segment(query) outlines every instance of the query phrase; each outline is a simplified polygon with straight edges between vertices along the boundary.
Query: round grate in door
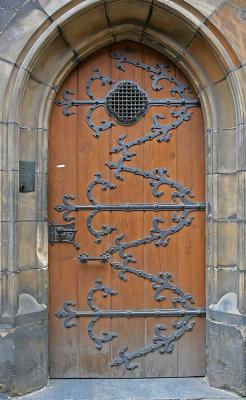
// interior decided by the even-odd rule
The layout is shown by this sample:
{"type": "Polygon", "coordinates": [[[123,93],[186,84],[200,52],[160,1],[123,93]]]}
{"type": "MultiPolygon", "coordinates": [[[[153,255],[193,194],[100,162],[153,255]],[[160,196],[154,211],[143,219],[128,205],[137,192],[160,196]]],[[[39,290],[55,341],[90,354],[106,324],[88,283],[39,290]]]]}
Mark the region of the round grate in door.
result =
{"type": "Polygon", "coordinates": [[[107,95],[106,100],[106,107],[108,112],[119,124],[124,125],[130,125],[135,123],[147,112],[148,106],[148,98],[146,92],[140,88],[138,84],[132,81],[127,80],[119,81],[107,95]]]}

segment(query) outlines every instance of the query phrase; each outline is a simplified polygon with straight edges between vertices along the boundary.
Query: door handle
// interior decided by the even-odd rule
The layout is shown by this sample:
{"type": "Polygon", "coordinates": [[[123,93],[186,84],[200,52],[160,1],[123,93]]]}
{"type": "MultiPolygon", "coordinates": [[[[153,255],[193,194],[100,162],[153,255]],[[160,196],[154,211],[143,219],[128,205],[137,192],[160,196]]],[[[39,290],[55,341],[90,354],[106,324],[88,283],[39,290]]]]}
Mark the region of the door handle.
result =
{"type": "Polygon", "coordinates": [[[110,254],[106,252],[103,252],[102,254],[96,257],[97,256],[89,256],[89,254],[87,253],[81,253],[78,258],[80,262],[85,263],[92,261],[99,261],[103,263],[109,262],[110,254]]]}

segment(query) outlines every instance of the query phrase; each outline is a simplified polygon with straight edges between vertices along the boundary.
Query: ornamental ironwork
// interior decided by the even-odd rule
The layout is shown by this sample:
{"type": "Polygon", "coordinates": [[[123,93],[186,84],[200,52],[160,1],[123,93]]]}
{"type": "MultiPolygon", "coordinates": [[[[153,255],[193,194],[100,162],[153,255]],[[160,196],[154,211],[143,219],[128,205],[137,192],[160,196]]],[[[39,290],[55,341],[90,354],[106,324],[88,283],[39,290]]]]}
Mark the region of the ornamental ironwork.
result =
{"type": "MultiPolygon", "coordinates": [[[[99,186],[103,190],[117,190],[117,184],[104,179],[101,173],[97,172],[87,187],[87,204],[75,204],[75,197],[70,194],[64,194],[63,203],[55,206],[55,210],[63,214],[63,220],[67,222],[74,220],[74,212],[88,212],[86,223],[87,228],[97,244],[101,243],[103,237],[117,230],[116,226],[103,224],[99,229],[94,226],[94,217],[102,211],[119,212],[130,212],[155,211],[156,213],[148,232],[145,236],[128,242],[126,233],[119,233],[114,242],[99,255],[91,255],[84,251],[79,254],[78,259],[83,265],[93,261],[105,263],[118,272],[118,278],[126,282],[128,273],[151,282],[153,290],[153,301],[164,302],[167,290],[175,295],[172,301],[172,308],[160,308],[137,310],[103,310],[98,308],[94,301],[94,293],[101,292],[104,297],[118,295],[113,289],[104,285],[99,277],[96,281],[96,286],[91,289],[86,297],[89,310],[75,310],[76,304],[70,300],[65,301],[63,310],[58,310],[55,315],[59,318],[64,318],[64,328],[75,327],[77,318],[90,317],[87,330],[89,336],[99,350],[108,342],[118,336],[118,332],[105,332],[99,337],[94,332],[94,326],[100,318],[119,318],[178,317],[172,321],[172,333],[164,335],[165,325],[159,324],[155,325],[152,343],[133,352],[129,352],[127,346],[120,349],[118,355],[112,362],[111,367],[122,366],[129,370],[135,369],[139,365],[132,363],[135,359],[157,351],[164,353],[172,352],[174,344],[179,338],[192,329],[195,322],[191,318],[205,315],[205,309],[192,306],[194,302],[192,296],[173,284],[169,272],[161,272],[155,276],[133,266],[137,262],[129,251],[132,248],[146,245],[167,246],[171,237],[192,223],[193,217],[189,214],[206,209],[206,203],[193,201],[192,191],[170,177],[167,170],[161,165],[149,171],[132,166],[137,146],[155,139],[159,142],[168,142],[174,130],[193,115],[190,109],[199,105],[199,101],[192,97],[192,89],[171,75],[167,65],[159,64],[153,66],[145,64],[133,58],[129,49],[123,49],[122,51],[109,53],[111,57],[116,60],[116,68],[124,72],[126,65],[130,64],[149,73],[153,91],[159,91],[163,88],[161,81],[172,82],[169,98],[152,99],[136,82],[124,80],[115,83],[110,77],[102,75],[98,69],[93,74],[86,84],[86,93],[89,99],[71,99],[72,91],[66,90],[56,104],[62,108],[65,116],[74,114],[74,107],[89,105],[86,120],[93,133],[94,137],[98,139],[102,132],[117,124],[124,125],[132,125],[148,112],[149,107],[158,105],[165,107],[173,118],[171,123],[163,124],[164,116],[160,114],[154,114],[149,132],[140,138],[136,133],[134,140],[128,140],[124,133],[117,138],[117,144],[111,148],[110,153],[120,155],[116,161],[107,160],[105,164],[113,173],[114,178],[119,181],[123,181],[127,173],[148,181],[155,202],[149,203],[129,203],[107,204],[99,203],[94,194],[94,188],[99,186]],[[92,119],[93,112],[99,107],[103,107],[115,121],[103,121],[97,126],[92,119]],[[92,90],[92,85],[98,79],[102,85],[109,85],[110,89],[104,99],[97,98],[92,90]],[[169,226],[162,228],[163,219],[158,216],[159,211],[172,211],[169,226]],[[157,201],[163,199],[165,188],[171,189],[171,202],[157,201]],[[117,254],[122,261],[116,261],[113,256],[117,254]]],[[[57,239],[52,242],[62,241],[57,239]]]]}
{"type": "MultiPolygon", "coordinates": [[[[56,104],[63,109],[63,114],[68,117],[74,114],[71,108],[91,105],[87,112],[86,119],[88,126],[92,129],[94,137],[99,138],[102,132],[107,130],[117,123],[121,125],[135,124],[147,111],[150,106],[181,107],[178,113],[174,110],[170,114],[181,121],[178,124],[174,123],[170,125],[169,131],[176,128],[181,122],[191,118],[191,112],[187,113],[188,109],[199,105],[199,100],[195,99],[190,96],[192,89],[186,84],[182,83],[175,77],[171,75],[167,65],[163,64],[158,64],[155,66],[151,66],[130,58],[127,56],[132,51],[128,49],[124,49],[120,52],[113,52],[109,54],[113,59],[117,59],[116,68],[125,71],[124,63],[131,64],[150,73],[150,77],[152,81],[152,90],[157,91],[162,90],[161,80],[166,80],[170,82],[174,85],[170,90],[170,98],[156,99],[149,98],[143,89],[135,82],[124,80],[126,81],[117,82],[113,89],[107,94],[105,98],[98,98],[93,92],[91,87],[94,82],[99,80],[103,86],[107,85],[111,85],[115,83],[111,78],[102,74],[97,68],[86,84],[86,89],[87,99],[73,99],[74,92],[68,89],[63,92],[63,98],[58,100],[56,104]],[[94,123],[92,119],[94,111],[102,106],[115,121],[103,121],[98,125],[94,123]],[[118,112],[115,105],[111,104],[111,100],[115,100],[119,106],[118,112]],[[134,92],[136,96],[135,102],[132,97],[134,92]],[[126,107],[122,106],[126,99],[126,107]],[[126,94],[126,87],[130,91],[126,94]],[[120,95],[119,89],[123,90],[120,95]],[[136,107],[134,112],[132,110],[136,107]]],[[[163,119],[164,115],[158,115],[158,117],[163,119]]],[[[165,140],[165,135],[161,139],[165,140]]],[[[170,136],[167,135],[166,140],[170,136]]]]}
{"type": "Polygon", "coordinates": [[[137,122],[140,118],[146,114],[148,107],[148,99],[147,95],[143,89],[141,89],[137,83],[127,80],[122,80],[124,81],[117,82],[111,91],[107,94],[106,99],[106,108],[108,112],[119,124],[124,125],[131,125],[137,122]]]}
{"type": "Polygon", "coordinates": [[[165,308],[158,309],[124,310],[102,310],[94,303],[94,293],[101,292],[104,297],[117,295],[118,292],[109,287],[104,286],[100,278],[96,278],[96,286],[89,290],[87,297],[87,303],[90,310],[75,310],[76,303],[70,300],[64,302],[63,310],[59,310],[54,314],[59,318],[64,318],[64,328],[71,328],[77,325],[74,319],[83,318],[91,318],[88,324],[87,329],[88,335],[95,344],[96,349],[101,350],[104,343],[111,341],[118,336],[117,332],[104,331],[100,337],[94,333],[94,327],[97,321],[103,318],[132,318],[139,317],[144,318],[153,317],[157,318],[164,317],[176,317],[181,319],[174,319],[172,324],[173,331],[165,336],[162,332],[167,328],[164,324],[157,324],[154,329],[154,335],[151,343],[144,347],[139,349],[134,352],[129,352],[127,345],[119,350],[119,355],[111,362],[111,367],[122,366],[131,371],[139,366],[131,362],[136,359],[157,351],[161,354],[166,353],[171,353],[175,342],[187,332],[191,331],[195,322],[190,320],[194,317],[200,317],[205,315],[205,309],[191,306],[194,302],[191,295],[184,292],[172,283],[170,273],[161,273],[157,276],[133,269],[134,268],[127,268],[119,263],[114,263],[113,267],[122,270],[121,279],[126,279],[125,272],[132,273],[151,282],[155,293],[154,297],[159,302],[165,300],[164,293],[167,291],[174,293],[175,297],[172,300],[173,308],[169,309],[165,308]]]}
{"type": "Polygon", "coordinates": [[[60,243],[69,243],[73,245],[76,249],[80,249],[80,245],[76,242],[75,241],[75,235],[77,231],[75,228],[75,223],[67,224],[57,224],[53,221],[50,221],[48,225],[48,240],[49,244],[60,243]]]}

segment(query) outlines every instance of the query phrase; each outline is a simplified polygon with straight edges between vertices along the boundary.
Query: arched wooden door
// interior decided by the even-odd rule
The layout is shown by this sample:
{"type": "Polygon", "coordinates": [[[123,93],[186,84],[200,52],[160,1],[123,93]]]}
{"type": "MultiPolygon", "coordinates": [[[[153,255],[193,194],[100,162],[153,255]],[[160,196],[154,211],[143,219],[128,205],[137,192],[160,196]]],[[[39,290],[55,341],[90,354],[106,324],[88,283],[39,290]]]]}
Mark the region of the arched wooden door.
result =
{"type": "Polygon", "coordinates": [[[50,377],[169,377],[200,376],[204,374],[205,273],[204,268],[204,140],[202,115],[198,100],[182,73],[161,55],[142,45],[130,42],[117,44],[102,50],[91,56],[74,69],[59,90],[51,116],[49,146],[49,243],[50,300],[50,377]]]}

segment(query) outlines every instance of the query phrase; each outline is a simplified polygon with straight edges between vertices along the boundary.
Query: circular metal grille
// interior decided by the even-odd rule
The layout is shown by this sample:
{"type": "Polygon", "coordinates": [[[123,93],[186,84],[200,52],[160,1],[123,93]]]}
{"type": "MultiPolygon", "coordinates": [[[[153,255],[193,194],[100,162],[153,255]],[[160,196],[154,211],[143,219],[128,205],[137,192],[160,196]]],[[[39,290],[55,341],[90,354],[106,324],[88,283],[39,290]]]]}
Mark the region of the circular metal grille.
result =
{"type": "Polygon", "coordinates": [[[148,106],[148,99],[147,95],[143,89],[141,89],[137,83],[127,80],[119,81],[108,94],[106,98],[106,107],[110,115],[114,117],[120,124],[125,125],[130,125],[135,123],[147,112],[148,106]]]}

